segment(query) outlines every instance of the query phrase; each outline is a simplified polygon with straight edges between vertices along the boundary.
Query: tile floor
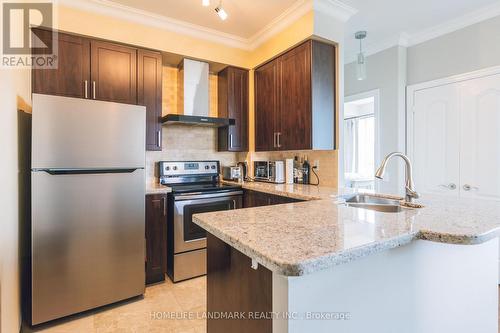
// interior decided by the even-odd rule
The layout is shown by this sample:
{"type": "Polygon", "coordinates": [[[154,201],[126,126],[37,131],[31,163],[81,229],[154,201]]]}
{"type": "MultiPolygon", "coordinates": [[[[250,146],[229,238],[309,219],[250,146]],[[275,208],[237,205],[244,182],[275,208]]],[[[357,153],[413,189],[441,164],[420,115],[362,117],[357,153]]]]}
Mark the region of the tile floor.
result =
{"type": "Polygon", "coordinates": [[[168,279],[163,283],[147,287],[144,297],[104,307],[98,310],[74,316],[32,329],[24,328],[23,333],[33,332],[54,333],[109,333],[113,332],[128,333],[156,332],[169,333],[197,333],[206,332],[205,320],[201,317],[206,308],[206,277],[198,278],[174,284],[168,279]],[[162,312],[173,312],[181,315],[189,313],[193,318],[174,319],[163,316],[162,312]]]}
{"type": "MultiPolygon", "coordinates": [[[[205,319],[199,318],[206,308],[206,277],[198,278],[174,284],[167,278],[165,282],[147,287],[144,297],[116,304],[82,314],[76,315],[33,329],[24,327],[22,333],[40,332],[45,333],[113,333],[117,332],[130,333],[156,332],[160,333],[199,333],[206,332],[205,319]],[[174,319],[162,317],[158,312],[172,312],[180,314],[187,313],[192,315],[194,319],[174,319]]],[[[500,333],[500,303],[499,305],[499,333],[500,333]]]]}

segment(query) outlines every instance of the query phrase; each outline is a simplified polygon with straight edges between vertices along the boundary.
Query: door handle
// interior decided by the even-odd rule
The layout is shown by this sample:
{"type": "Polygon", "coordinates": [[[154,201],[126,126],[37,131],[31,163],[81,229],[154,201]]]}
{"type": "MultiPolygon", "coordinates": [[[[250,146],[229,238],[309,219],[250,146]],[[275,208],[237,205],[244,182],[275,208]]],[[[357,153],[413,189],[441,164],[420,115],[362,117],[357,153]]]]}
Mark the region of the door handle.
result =
{"type": "Polygon", "coordinates": [[[93,99],[96,99],[96,83],[97,82],[93,81],[93,99]]]}
{"type": "Polygon", "coordinates": [[[162,198],[163,202],[163,216],[166,216],[167,214],[167,204],[166,197],[164,197],[162,198]]]}
{"type": "Polygon", "coordinates": [[[231,149],[233,146],[233,134],[231,134],[229,135],[230,139],[230,144],[229,145],[231,149]]]}
{"type": "Polygon", "coordinates": [[[88,80],[85,80],[84,83],[84,95],[85,99],[88,99],[88,80]]]}
{"type": "Polygon", "coordinates": [[[157,143],[158,147],[161,147],[161,130],[159,131],[157,131],[157,143]]]}
{"type": "Polygon", "coordinates": [[[281,148],[280,140],[281,132],[278,132],[277,135],[277,147],[280,148],[281,148]]]}
{"type": "Polygon", "coordinates": [[[446,188],[450,190],[455,190],[457,188],[456,184],[452,183],[448,184],[442,184],[438,186],[446,188]]]}
{"type": "Polygon", "coordinates": [[[464,184],[463,187],[464,190],[467,191],[473,190],[477,190],[480,188],[473,186],[472,186],[468,184],[464,184]]]}

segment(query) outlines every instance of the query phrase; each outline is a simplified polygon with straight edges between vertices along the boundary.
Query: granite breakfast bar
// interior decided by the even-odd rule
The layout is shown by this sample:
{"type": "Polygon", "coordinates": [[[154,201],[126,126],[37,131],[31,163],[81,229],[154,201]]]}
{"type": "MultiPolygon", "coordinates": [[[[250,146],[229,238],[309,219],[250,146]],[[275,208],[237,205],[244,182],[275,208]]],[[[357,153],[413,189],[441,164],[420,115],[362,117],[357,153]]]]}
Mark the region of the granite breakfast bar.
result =
{"type": "Polygon", "coordinates": [[[241,319],[207,320],[208,332],[369,332],[476,332],[497,333],[498,238],[500,223],[500,204],[496,202],[451,199],[437,196],[425,196],[420,202],[424,208],[404,208],[399,213],[386,213],[345,206],[342,199],[351,193],[323,187],[245,183],[244,188],[308,201],[293,203],[195,215],[193,221],[208,231],[207,266],[207,311],[212,312],[239,312],[248,315],[241,319]],[[268,315],[256,318],[255,313],[268,315]]]}

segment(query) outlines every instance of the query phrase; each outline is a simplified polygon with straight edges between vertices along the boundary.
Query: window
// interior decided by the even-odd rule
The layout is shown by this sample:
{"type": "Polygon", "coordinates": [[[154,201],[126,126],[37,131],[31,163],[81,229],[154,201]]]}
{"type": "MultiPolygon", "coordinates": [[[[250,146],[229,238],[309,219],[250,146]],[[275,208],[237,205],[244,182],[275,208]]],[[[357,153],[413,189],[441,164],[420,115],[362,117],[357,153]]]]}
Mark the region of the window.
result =
{"type": "Polygon", "coordinates": [[[374,98],[371,97],[346,103],[344,115],[344,169],[346,186],[356,188],[374,189],[375,151],[375,125],[374,98]]]}

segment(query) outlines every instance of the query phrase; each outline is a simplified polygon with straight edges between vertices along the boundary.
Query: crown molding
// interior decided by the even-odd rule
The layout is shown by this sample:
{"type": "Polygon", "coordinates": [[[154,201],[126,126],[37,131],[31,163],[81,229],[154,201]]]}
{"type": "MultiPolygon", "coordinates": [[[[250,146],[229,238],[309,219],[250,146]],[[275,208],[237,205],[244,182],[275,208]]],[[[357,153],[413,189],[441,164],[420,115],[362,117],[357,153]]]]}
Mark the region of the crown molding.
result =
{"type": "MultiPolygon", "coordinates": [[[[410,34],[406,32],[402,32],[399,34],[377,42],[367,43],[364,49],[365,56],[372,55],[395,46],[399,46],[410,47],[439,37],[481,22],[500,15],[500,2],[498,2],[493,4],[456,18],[450,20],[435,26],[410,34]]],[[[357,53],[347,54],[345,60],[345,64],[346,64],[356,61],[356,57],[357,53]]]]}
{"type": "Polygon", "coordinates": [[[279,16],[274,19],[262,29],[255,34],[249,38],[248,42],[251,50],[256,49],[260,45],[271,38],[273,36],[282,31],[298,19],[313,9],[312,2],[309,0],[299,0],[295,2],[295,3],[279,16]]]}
{"type": "Polygon", "coordinates": [[[410,47],[441,36],[464,28],[500,15],[500,2],[497,2],[491,5],[486,6],[477,10],[454,19],[452,19],[441,24],[417,32],[410,35],[409,42],[410,47]]]}
{"type": "Polygon", "coordinates": [[[121,19],[144,25],[158,28],[202,39],[227,45],[233,47],[248,50],[249,46],[247,39],[237,36],[183,21],[170,18],[150,12],[127,6],[107,0],[58,0],[58,3],[62,5],[96,13],[121,19]]]}
{"type": "Polygon", "coordinates": [[[350,6],[338,0],[313,0],[313,6],[314,10],[324,13],[341,21],[346,22],[350,17],[359,11],[355,8],[350,6]]]}
{"type": "Polygon", "coordinates": [[[249,51],[253,50],[276,34],[283,30],[308,12],[314,9],[325,12],[340,19],[345,20],[357,11],[337,0],[297,0],[294,4],[259,31],[249,38],[245,38],[213,29],[160,15],[147,11],[120,4],[109,0],[58,0],[58,3],[64,6],[75,8],[121,19],[140,24],[154,27],[229,46],[249,51]]]}

